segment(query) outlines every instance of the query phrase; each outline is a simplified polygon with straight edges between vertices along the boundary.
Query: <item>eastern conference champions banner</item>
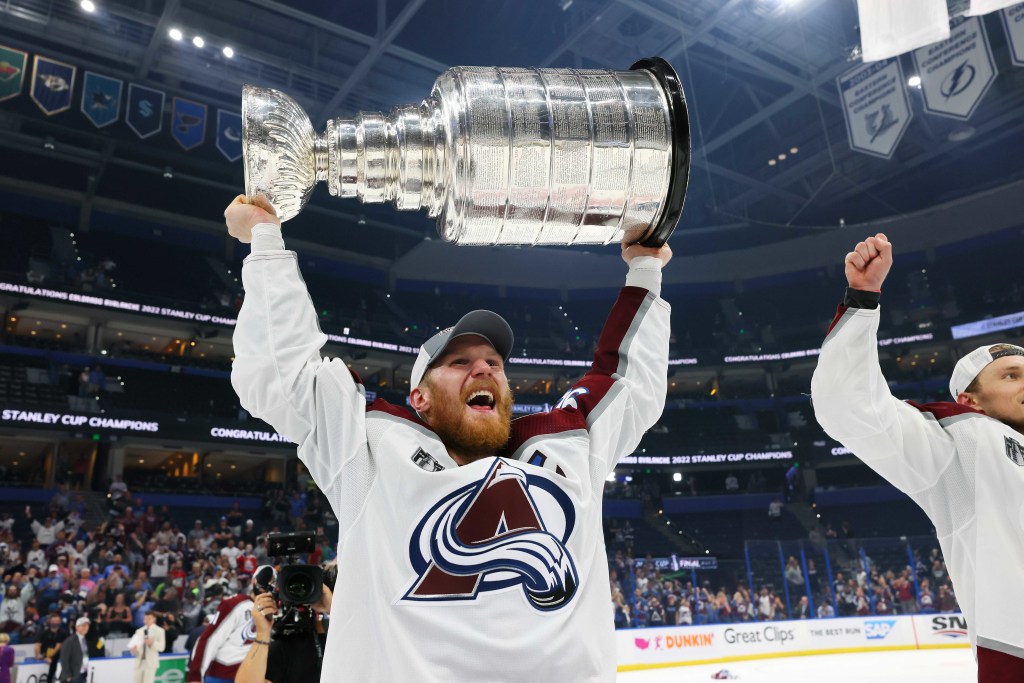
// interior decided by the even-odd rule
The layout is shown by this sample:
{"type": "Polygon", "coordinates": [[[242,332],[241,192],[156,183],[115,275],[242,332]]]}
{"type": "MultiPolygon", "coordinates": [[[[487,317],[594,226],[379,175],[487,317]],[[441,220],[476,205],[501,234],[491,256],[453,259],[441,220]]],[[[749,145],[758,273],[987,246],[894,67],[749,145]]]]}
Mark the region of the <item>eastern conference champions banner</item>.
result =
{"type": "Polygon", "coordinates": [[[894,58],[861,65],[839,76],[837,82],[841,97],[844,116],[851,148],[886,159],[891,158],[911,119],[912,115],[904,83],[903,72],[899,60],[894,58]]]}
{"type": "Polygon", "coordinates": [[[754,659],[761,657],[793,656],[879,650],[951,648],[970,648],[966,621],[961,614],[935,614],[931,615],[859,617],[812,620],[738,623],[620,630],[616,631],[619,670],[624,671],[669,665],[699,664],[754,659]]]}
{"type": "Polygon", "coordinates": [[[969,119],[995,79],[997,72],[981,17],[958,17],[951,22],[950,39],[915,50],[912,54],[916,72],[920,76],[925,108],[927,112],[964,120],[969,119]]]}
{"type": "Polygon", "coordinates": [[[1024,2],[1020,4],[1004,9],[1000,14],[1006,32],[1009,45],[1011,60],[1015,66],[1024,66],[1024,2]]]}

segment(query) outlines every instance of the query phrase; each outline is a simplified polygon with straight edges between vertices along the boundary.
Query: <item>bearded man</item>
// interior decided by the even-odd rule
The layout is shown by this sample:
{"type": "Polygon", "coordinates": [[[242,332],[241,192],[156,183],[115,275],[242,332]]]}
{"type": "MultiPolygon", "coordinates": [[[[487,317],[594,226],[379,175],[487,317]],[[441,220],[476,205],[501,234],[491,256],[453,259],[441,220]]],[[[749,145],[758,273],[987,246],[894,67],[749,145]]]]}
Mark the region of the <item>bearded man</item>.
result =
{"type": "Polygon", "coordinates": [[[321,681],[424,680],[615,680],[615,648],[602,522],[602,486],[620,457],[631,453],[662,412],[666,393],[670,307],[660,296],[662,267],[671,259],[671,249],[621,245],[630,272],[599,340],[592,367],[551,411],[511,420],[512,396],[504,368],[513,348],[513,331],[497,313],[475,310],[424,343],[413,365],[409,402],[416,414],[378,399],[367,406],[363,386],[342,360],[321,358],[320,349],[326,342],[293,254],[285,250],[278,219],[265,199],[239,197],[224,211],[230,235],[253,245],[242,271],[246,295],[234,336],[235,358],[231,380],[243,407],[298,444],[298,455],[330,502],[339,522],[338,571],[321,681]]]}

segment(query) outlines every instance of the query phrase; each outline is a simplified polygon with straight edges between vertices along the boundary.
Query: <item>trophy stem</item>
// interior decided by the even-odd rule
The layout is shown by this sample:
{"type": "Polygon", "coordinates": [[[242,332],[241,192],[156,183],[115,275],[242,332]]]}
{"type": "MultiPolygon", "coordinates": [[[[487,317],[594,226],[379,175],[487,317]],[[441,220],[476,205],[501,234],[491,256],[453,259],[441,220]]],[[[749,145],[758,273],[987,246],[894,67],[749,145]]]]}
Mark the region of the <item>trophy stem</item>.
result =
{"type": "MultiPolygon", "coordinates": [[[[443,163],[444,153],[443,133],[436,129],[441,118],[435,114],[436,103],[428,99],[420,106],[397,106],[386,116],[380,113],[360,112],[354,120],[328,120],[326,135],[317,150],[324,149],[324,174],[332,196],[355,197],[366,203],[390,202],[399,210],[417,210],[425,207],[432,216],[440,210],[443,191],[438,182],[443,179],[438,163],[443,163]]],[[[320,179],[321,165],[317,156],[317,178],[320,179]]]]}

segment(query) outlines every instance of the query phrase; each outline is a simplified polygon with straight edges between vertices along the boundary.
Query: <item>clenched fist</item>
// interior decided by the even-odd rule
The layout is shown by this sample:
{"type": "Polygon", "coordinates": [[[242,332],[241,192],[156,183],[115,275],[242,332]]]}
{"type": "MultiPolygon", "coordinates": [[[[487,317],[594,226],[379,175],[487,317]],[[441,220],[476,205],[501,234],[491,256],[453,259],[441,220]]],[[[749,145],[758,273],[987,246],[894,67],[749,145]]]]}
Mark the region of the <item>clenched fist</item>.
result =
{"type": "Polygon", "coordinates": [[[239,195],[229,204],[224,213],[225,219],[229,234],[243,243],[250,243],[252,239],[252,228],[262,223],[271,223],[280,226],[281,222],[269,201],[260,194],[249,199],[244,195],[239,195]]]}
{"type": "Polygon", "coordinates": [[[892,265],[892,245],[883,233],[879,233],[857,244],[853,250],[845,256],[845,272],[849,286],[853,289],[865,291],[879,291],[892,265]]]}

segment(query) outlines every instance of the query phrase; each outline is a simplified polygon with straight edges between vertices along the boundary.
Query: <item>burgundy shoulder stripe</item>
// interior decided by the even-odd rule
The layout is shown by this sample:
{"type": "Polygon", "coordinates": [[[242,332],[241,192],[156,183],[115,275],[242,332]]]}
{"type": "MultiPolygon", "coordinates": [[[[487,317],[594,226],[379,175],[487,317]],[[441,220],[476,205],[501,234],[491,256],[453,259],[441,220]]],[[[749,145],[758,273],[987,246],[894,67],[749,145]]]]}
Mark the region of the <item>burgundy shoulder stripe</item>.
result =
{"type": "Polygon", "coordinates": [[[848,309],[847,305],[841,304],[837,307],[836,313],[831,323],[828,328],[826,335],[830,334],[839,321],[841,319],[848,309]]]}
{"type": "Polygon", "coordinates": [[[938,402],[922,404],[907,400],[906,403],[922,412],[931,413],[936,419],[940,420],[958,415],[967,414],[984,414],[983,412],[970,407],[951,402],[938,402]]]}
{"type": "Polygon", "coordinates": [[[626,286],[622,288],[618,297],[609,314],[599,338],[593,362],[593,371],[605,374],[612,374],[617,370],[619,362],[619,352],[623,341],[649,291],[639,287],[626,286]]]}
{"type": "Polygon", "coordinates": [[[506,457],[512,454],[528,440],[538,435],[551,435],[579,429],[586,430],[586,419],[582,411],[571,409],[555,409],[549,412],[528,415],[513,420],[511,434],[509,441],[499,454],[506,457]]]}

